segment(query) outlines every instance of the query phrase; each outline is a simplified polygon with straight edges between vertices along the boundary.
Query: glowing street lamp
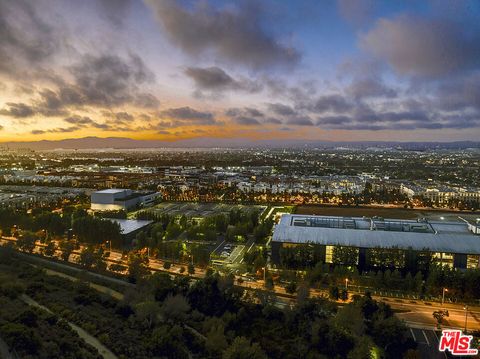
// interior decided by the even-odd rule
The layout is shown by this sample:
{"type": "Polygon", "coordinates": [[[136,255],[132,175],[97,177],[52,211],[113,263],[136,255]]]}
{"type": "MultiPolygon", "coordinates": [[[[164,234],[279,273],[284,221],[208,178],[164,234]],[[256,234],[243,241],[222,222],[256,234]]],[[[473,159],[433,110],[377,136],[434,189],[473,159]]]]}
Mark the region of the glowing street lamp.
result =
{"type": "Polygon", "coordinates": [[[348,280],[349,282],[348,278],[345,278],[345,288],[348,292],[348,280]]]}
{"type": "Polygon", "coordinates": [[[443,288],[442,293],[442,306],[444,305],[445,293],[446,292],[448,292],[448,289],[447,288],[443,288]]]}

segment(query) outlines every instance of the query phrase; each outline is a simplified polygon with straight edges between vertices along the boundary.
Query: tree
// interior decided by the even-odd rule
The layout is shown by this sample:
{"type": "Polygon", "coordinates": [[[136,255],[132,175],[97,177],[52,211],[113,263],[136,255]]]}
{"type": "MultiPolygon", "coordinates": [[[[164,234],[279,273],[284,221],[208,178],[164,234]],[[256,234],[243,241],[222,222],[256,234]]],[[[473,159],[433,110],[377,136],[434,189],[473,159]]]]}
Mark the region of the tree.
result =
{"type": "Polygon", "coordinates": [[[348,293],[349,292],[345,289],[344,289],[341,291],[340,298],[342,301],[347,301],[349,296],[348,293]]]}
{"type": "Polygon", "coordinates": [[[243,337],[236,337],[232,343],[224,352],[222,358],[225,359],[266,359],[267,357],[263,351],[258,343],[251,343],[247,338],[243,337]]]}
{"type": "Polygon", "coordinates": [[[195,274],[195,269],[193,264],[191,263],[189,263],[188,266],[187,271],[188,269],[188,274],[192,275],[195,274]]]}
{"type": "Polygon", "coordinates": [[[60,242],[60,245],[61,257],[64,261],[68,261],[70,256],[74,249],[74,244],[70,241],[66,241],[68,240],[60,242]]]}
{"type": "Polygon", "coordinates": [[[290,281],[285,287],[286,292],[290,294],[292,294],[296,293],[297,289],[297,283],[294,281],[290,281]]]}
{"type": "Polygon", "coordinates": [[[178,323],[176,322],[182,323],[186,320],[187,314],[190,310],[190,306],[188,302],[184,296],[180,294],[173,296],[170,293],[164,301],[161,307],[161,313],[166,320],[172,323],[178,323]]]}
{"type": "Polygon", "coordinates": [[[55,242],[53,241],[49,241],[47,244],[47,245],[44,250],[44,254],[47,256],[51,256],[50,257],[54,255],[56,251],[57,247],[55,242]]]}
{"type": "Polygon", "coordinates": [[[224,333],[224,327],[223,323],[219,323],[218,325],[212,326],[207,334],[206,338],[205,346],[207,350],[210,354],[217,354],[222,352],[228,347],[228,343],[224,333]]]}
{"type": "Polygon", "coordinates": [[[169,261],[165,261],[163,264],[163,268],[167,270],[169,270],[171,267],[171,263],[169,261]]]}
{"type": "Polygon", "coordinates": [[[331,286],[329,289],[329,298],[336,301],[337,300],[338,300],[340,296],[340,292],[338,287],[336,286],[331,286]]]}
{"type": "Polygon", "coordinates": [[[160,308],[157,302],[149,300],[150,301],[139,302],[135,307],[135,312],[139,320],[146,323],[147,327],[149,329],[158,321],[160,313],[160,308]]]}
{"type": "Polygon", "coordinates": [[[35,244],[37,239],[37,237],[33,232],[25,231],[16,242],[18,247],[19,248],[23,251],[30,253],[32,253],[35,248],[35,244]]]}
{"type": "Polygon", "coordinates": [[[149,274],[148,265],[149,260],[146,256],[138,253],[130,253],[128,260],[128,278],[131,282],[135,283],[142,278],[149,274]]]}

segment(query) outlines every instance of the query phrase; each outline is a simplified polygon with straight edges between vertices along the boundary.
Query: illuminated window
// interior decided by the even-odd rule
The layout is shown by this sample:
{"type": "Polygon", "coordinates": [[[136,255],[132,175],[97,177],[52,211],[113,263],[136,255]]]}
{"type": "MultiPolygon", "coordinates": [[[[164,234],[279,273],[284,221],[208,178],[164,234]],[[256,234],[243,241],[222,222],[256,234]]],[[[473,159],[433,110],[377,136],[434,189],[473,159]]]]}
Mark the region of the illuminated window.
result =
{"type": "Polygon", "coordinates": [[[453,268],[454,260],[454,255],[450,253],[444,253],[436,252],[435,254],[434,252],[432,257],[433,261],[442,266],[446,266],[452,268],[453,268]]]}
{"type": "Polygon", "coordinates": [[[328,246],[327,244],[326,249],[325,262],[328,263],[332,263],[333,261],[333,246],[328,246]]]}
{"type": "Polygon", "coordinates": [[[467,269],[476,269],[480,268],[479,264],[480,256],[476,255],[467,255],[467,269]]]}

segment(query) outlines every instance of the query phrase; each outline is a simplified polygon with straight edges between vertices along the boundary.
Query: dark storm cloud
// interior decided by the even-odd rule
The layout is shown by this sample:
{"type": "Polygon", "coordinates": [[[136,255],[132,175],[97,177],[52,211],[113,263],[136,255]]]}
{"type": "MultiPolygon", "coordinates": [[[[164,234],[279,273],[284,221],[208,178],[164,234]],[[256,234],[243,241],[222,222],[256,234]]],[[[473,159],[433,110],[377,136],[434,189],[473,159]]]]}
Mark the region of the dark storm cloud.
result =
{"type": "Polygon", "coordinates": [[[90,117],[84,116],[73,115],[64,119],[64,121],[70,124],[74,125],[78,128],[82,128],[86,127],[99,129],[104,130],[117,130],[117,128],[108,124],[104,123],[99,123],[91,119],[90,117]]]}
{"type": "Polygon", "coordinates": [[[291,107],[290,106],[279,103],[272,103],[268,105],[269,109],[274,113],[281,116],[291,116],[296,115],[296,111],[291,107]]]}
{"type": "Polygon", "coordinates": [[[180,108],[173,108],[160,112],[161,116],[176,120],[192,120],[197,121],[204,124],[213,124],[215,121],[214,115],[210,112],[204,112],[198,111],[189,107],[182,107],[180,108]]]}
{"type": "Polygon", "coordinates": [[[301,59],[298,51],[291,47],[286,46],[265,31],[262,25],[262,18],[263,12],[259,5],[251,2],[240,2],[235,9],[231,7],[218,10],[206,2],[197,3],[193,8],[186,8],[179,2],[171,0],[147,0],[171,41],[187,53],[194,56],[203,55],[212,55],[216,58],[222,59],[232,63],[242,64],[253,68],[264,68],[274,65],[294,65],[301,59]]]}
{"type": "Polygon", "coordinates": [[[385,61],[395,70],[401,74],[430,77],[436,77],[467,70],[478,67],[480,63],[480,36],[477,30],[473,28],[469,29],[459,23],[448,20],[430,19],[406,15],[401,15],[391,19],[380,19],[370,31],[360,36],[360,46],[381,60],[385,61]]]}
{"type": "Polygon", "coordinates": [[[393,98],[397,96],[397,92],[393,89],[386,86],[381,80],[373,78],[365,78],[363,79],[357,79],[352,82],[346,89],[346,93],[356,99],[369,98],[375,98],[379,97],[388,98],[393,98]]]}
{"type": "Polygon", "coordinates": [[[9,107],[1,110],[0,111],[0,115],[7,116],[15,118],[27,118],[32,116],[36,113],[33,107],[24,103],[15,103],[9,102],[5,104],[9,107]]]}
{"type": "Polygon", "coordinates": [[[248,92],[249,93],[254,93],[262,90],[262,86],[254,81],[244,79],[236,80],[222,69],[218,67],[209,67],[205,68],[195,67],[189,67],[185,70],[185,74],[194,81],[195,85],[198,90],[204,90],[216,92],[221,91],[235,90],[248,92]]]}
{"type": "Polygon", "coordinates": [[[280,124],[284,123],[280,120],[276,118],[270,117],[266,119],[265,118],[264,123],[269,124],[280,124]]]}
{"type": "Polygon", "coordinates": [[[247,117],[264,117],[264,113],[257,109],[249,107],[246,107],[242,108],[233,108],[227,109],[224,114],[230,117],[238,117],[242,116],[247,117]]]}
{"type": "Polygon", "coordinates": [[[59,77],[53,77],[57,89],[45,88],[38,92],[39,99],[33,101],[29,106],[33,112],[48,116],[63,116],[68,115],[69,110],[91,106],[109,108],[117,106],[128,105],[144,108],[158,108],[159,102],[156,97],[142,90],[140,87],[154,80],[154,76],[137,55],[131,55],[125,59],[115,55],[85,55],[80,61],[68,69],[74,80],[70,82],[59,77]]]}
{"type": "Polygon", "coordinates": [[[10,75],[21,70],[33,65],[38,66],[55,52],[58,46],[58,41],[56,33],[51,26],[40,17],[35,6],[35,2],[31,2],[23,0],[0,0],[0,71],[10,75]]]}
{"type": "Polygon", "coordinates": [[[39,113],[47,117],[54,116],[64,116],[68,114],[68,111],[64,109],[64,105],[57,93],[49,89],[45,89],[39,92],[41,100],[35,103],[35,110],[39,113]]]}
{"type": "Polygon", "coordinates": [[[354,107],[344,96],[336,94],[337,95],[328,95],[322,96],[312,101],[306,103],[300,104],[300,107],[303,107],[313,112],[320,113],[328,112],[343,113],[350,111],[354,107]]]}
{"type": "Polygon", "coordinates": [[[295,117],[287,119],[287,123],[288,125],[303,126],[312,126],[314,125],[311,119],[307,117],[295,117]]]}
{"type": "MultiPolygon", "coordinates": [[[[70,70],[75,80],[73,88],[68,86],[61,89],[61,98],[71,102],[71,104],[86,104],[103,106],[108,107],[121,105],[129,103],[141,102],[145,100],[142,96],[149,95],[142,92],[139,88],[139,86],[154,80],[154,74],[146,67],[141,58],[135,55],[130,55],[128,59],[123,59],[115,55],[103,55],[99,56],[85,55],[80,63],[71,67],[70,70]]],[[[157,106],[159,101],[155,101],[147,104],[151,106],[157,106]]]]}
{"type": "Polygon", "coordinates": [[[69,133],[74,132],[80,129],[80,127],[74,126],[70,126],[72,127],[62,128],[57,128],[45,130],[41,130],[37,129],[31,131],[31,134],[37,135],[41,134],[50,133],[69,133]]]}
{"type": "Polygon", "coordinates": [[[241,116],[233,119],[237,124],[242,125],[249,126],[260,125],[260,123],[257,119],[249,117],[241,116]]]}
{"type": "Polygon", "coordinates": [[[351,117],[347,116],[340,115],[338,116],[329,116],[319,117],[316,123],[318,125],[344,125],[352,122],[352,121],[351,117]]]}
{"type": "Polygon", "coordinates": [[[465,76],[447,80],[440,84],[436,92],[436,96],[434,101],[436,106],[446,111],[454,111],[466,109],[475,109],[480,111],[480,71],[465,76]]]}

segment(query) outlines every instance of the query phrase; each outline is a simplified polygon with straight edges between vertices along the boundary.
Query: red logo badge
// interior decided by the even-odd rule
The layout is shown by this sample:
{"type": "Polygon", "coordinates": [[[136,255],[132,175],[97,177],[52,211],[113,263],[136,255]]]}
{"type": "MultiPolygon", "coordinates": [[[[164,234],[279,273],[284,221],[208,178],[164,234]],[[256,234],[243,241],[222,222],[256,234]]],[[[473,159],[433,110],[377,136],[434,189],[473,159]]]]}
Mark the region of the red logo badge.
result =
{"type": "Polygon", "coordinates": [[[458,330],[443,330],[442,335],[439,342],[439,351],[445,352],[447,349],[453,355],[478,355],[478,349],[471,349],[470,347],[471,341],[473,337],[466,335],[462,335],[462,331],[458,330]]]}

